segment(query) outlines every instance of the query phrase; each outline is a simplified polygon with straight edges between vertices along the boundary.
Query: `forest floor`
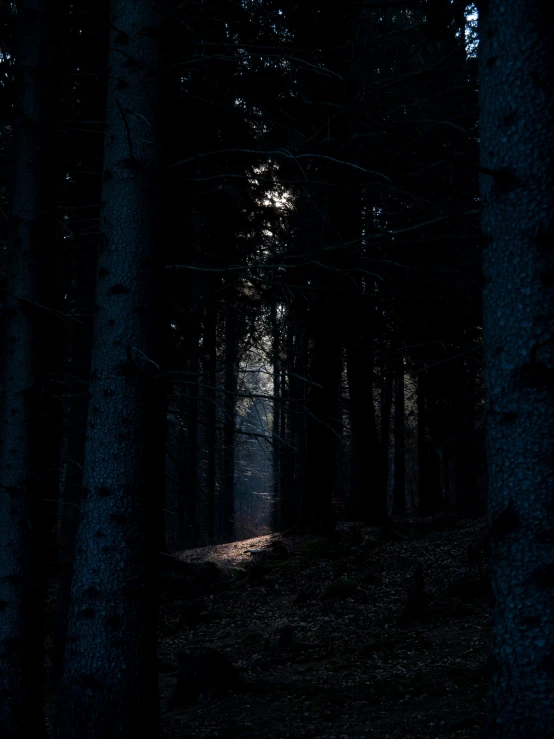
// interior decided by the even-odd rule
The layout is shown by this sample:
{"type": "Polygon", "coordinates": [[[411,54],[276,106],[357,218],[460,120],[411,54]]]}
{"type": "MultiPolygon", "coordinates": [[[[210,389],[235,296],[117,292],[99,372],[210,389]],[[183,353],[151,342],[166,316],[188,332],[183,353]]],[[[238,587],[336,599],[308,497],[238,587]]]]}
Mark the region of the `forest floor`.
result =
{"type": "MultiPolygon", "coordinates": [[[[163,713],[163,727],[169,739],[282,739],[286,738],[327,739],[474,737],[480,733],[487,685],[487,662],[491,623],[491,601],[487,562],[482,554],[467,555],[484,537],[485,521],[445,517],[407,519],[397,526],[399,536],[381,536],[377,530],[342,524],[334,541],[305,535],[276,535],[178,553],[180,561],[191,563],[211,562],[211,582],[194,586],[176,581],[163,599],[160,622],[160,659],[175,662],[180,651],[209,647],[225,655],[256,690],[245,692],[231,685],[221,693],[163,713]],[[426,607],[407,610],[409,589],[413,595],[418,568],[424,575],[426,607]],[[277,539],[285,547],[269,546],[277,539]]],[[[175,674],[159,675],[163,708],[176,682],[175,674]]]]}

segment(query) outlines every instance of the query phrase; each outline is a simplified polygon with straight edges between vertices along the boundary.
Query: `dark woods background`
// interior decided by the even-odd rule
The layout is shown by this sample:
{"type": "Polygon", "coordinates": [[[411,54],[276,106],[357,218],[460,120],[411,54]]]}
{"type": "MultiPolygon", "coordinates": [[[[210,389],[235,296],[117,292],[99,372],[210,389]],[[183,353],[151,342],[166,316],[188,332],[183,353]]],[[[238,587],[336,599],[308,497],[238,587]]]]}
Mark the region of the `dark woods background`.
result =
{"type": "Polygon", "coordinates": [[[45,736],[38,704],[42,683],[41,591],[54,572],[57,577],[56,670],[62,681],[57,737],[130,736],[149,725],[156,734],[154,628],[157,554],[292,529],[330,534],[339,520],[387,528],[391,517],[453,510],[474,516],[484,513],[486,491],[478,182],[476,6],[456,0],[411,0],[383,2],[155,1],[74,3],[27,0],[3,5],[0,32],[1,261],[4,331],[2,482],[1,556],[3,724],[9,737],[45,736]]]}
{"type": "MultiPolygon", "coordinates": [[[[155,304],[143,307],[156,326],[156,349],[157,427],[167,449],[151,494],[163,510],[167,544],[172,550],[303,523],[328,529],[336,518],[380,523],[391,509],[435,511],[456,504],[478,512],[483,501],[484,477],[481,450],[482,369],[477,215],[476,64],[469,7],[463,3],[351,4],[339,10],[336,5],[223,3],[167,5],[160,19],[161,55],[145,70],[159,79],[159,127],[156,233],[157,287],[155,304]]],[[[48,504],[45,511],[54,528],[57,510],[63,523],[79,497],[87,410],[97,251],[104,241],[100,221],[107,68],[110,24],[107,3],[88,8],[58,4],[50,16],[45,87],[47,185],[39,278],[49,311],[43,316],[45,348],[39,383],[49,401],[48,504]]],[[[10,52],[17,15],[4,12],[3,98],[5,117],[4,149],[8,157],[16,59],[10,52]]],[[[14,169],[5,166],[5,197],[14,169]]]]}

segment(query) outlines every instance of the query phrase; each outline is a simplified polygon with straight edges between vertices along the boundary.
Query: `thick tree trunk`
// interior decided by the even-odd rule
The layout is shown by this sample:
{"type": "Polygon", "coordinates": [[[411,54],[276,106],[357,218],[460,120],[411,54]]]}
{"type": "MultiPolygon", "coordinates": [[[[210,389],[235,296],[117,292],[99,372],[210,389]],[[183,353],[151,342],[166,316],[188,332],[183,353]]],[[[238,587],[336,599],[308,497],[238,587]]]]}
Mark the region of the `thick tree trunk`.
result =
{"type": "Polygon", "coordinates": [[[95,7],[99,11],[92,16],[85,7],[76,9],[75,24],[83,29],[83,34],[74,33],[79,45],[72,60],[71,72],[78,67],[83,76],[79,81],[79,108],[76,115],[76,130],[70,141],[68,169],[72,172],[72,180],[68,190],[72,216],[68,222],[75,238],[72,250],[70,288],[65,287],[67,294],[66,304],[74,319],[66,321],[66,382],[71,382],[64,401],[64,406],[57,523],[58,561],[59,565],[56,610],[54,673],[57,677],[61,674],[76,540],[82,489],[82,476],[86,430],[92,339],[92,320],[95,302],[95,280],[98,244],[98,234],[90,231],[91,204],[100,202],[103,143],[100,136],[79,130],[80,122],[98,119],[99,124],[104,122],[106,97],[105,63],[108,43],[108,0],[103,0],[95,7]],[[99,172],[95,178],[91,172],[99,172]]]}
{"type": "Polygon", "coordinates": [[[554,560],[554,263],[552,253],[554,237],[554,40],[551,4],[542,2],[490,0],[480,36],[481,179],[482,227],[484,238],[484,341],[486,369],[489,514],[492,530],[493,589],[496,598],[492,650],[495,669],[491,682],[487,737],[503,739],[537,739],[554,735],[554,602],[552,588],[552,564],[554,560]]]}
{"type": "Polygon", "coordinates": [[[55,675],[61,674],[66,632],[77,531],[79,521],[82,489],[82,475],[86,429],[92,336],[92,321],[89,317],[94,311],[94,276],[96,269],[95,252],[90,248],[84,250],[83,261],[76,269],[75,286],[80,286],[80,290],[74,292],[75,312],[82,316],[78,321],[67,322],[66,327],[68,332],[67,351],[67,376],[73,377],[74,391],[71,397],[65,400],[57,518],[58,570],[58,588],[56,604],[55,648],[55,675]]]}
{"type": "Polygon", "coordinates": [[[38,502],[32,494],[33,478],[37,472],[39,453],[34,427],[39,399],[36,387],[41,357],[37,349],[39,316],[37,306],[42,305],[41,263],[46,257],[48,246],[47,126],[48,120],[48,2],[40,0],[23,0],[17,5],[16,84],[13,130],[14,161],[12,202],[13,236],[9,246],[4,334],[5,351],[2,383],[0,469],[2,493],[0,497],[0,628],[0,723],[2,736],[11,739],[46,736],[42,703],[43,651],[42,598],[38,587],[39,547],[36,531],[40,523],[37,516],[38,502]]]}
{"type": "Polygon", "coordinates": [[[64,669],[60,688],[56,738],[102,739],[107,736],[131,738],[143,733],[156,737],[159,733],[159,713],[155,668],[155,630],[151,620],[151,585],[147,577],[156,550],[147,546],[154,491],[146,487],[151,478],[145,456],[147,436],[145,413],[154,407],[152,381],[156,366],[153,309],[160,181],[160,102],[157,63],[160,57],[160,9],[157,0],[138,0],[132,6],[122,0],[112,0],[109,69],[101,231],[104,237],[98,267],[89,411],[83,482],[85,491],[77,543],[64,669]]]}

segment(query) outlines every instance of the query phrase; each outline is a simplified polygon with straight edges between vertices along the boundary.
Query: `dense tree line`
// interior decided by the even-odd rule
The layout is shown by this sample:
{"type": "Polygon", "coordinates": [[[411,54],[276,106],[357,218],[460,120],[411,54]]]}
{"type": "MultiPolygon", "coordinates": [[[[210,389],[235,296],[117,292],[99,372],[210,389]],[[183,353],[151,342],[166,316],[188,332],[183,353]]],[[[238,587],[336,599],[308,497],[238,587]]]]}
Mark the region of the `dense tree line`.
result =
{"type": "Polygon", "coordinates": [[[459,0],[413,0],[340,4],[329,2],[105,0],[91,4],[21,0],[3,8],[0,29],[0,128],[2,223],[3,334],[0,542],[0,717],[7,738],[47,736],[40,703],[43,683],[42,606],[45,585],[55,572],[58,587],[54,669],[60,688],[54,737],[131,737],[144,730],[159,736],[155,634],[159,553],[294,528],[332,536],[337,520],[356,520],[388,531],[393,517],[453,510],[469,515],[483,514],[488,497],[492,531],[498,617],[495,635],[490,736],[548,736],[552,707],[549,656],[552,643],[549,585],[552,479],[551,306],[552,29],[549,11],[539,2],[514,1],[508,16],[498,0],[481,9],[478,52],[475,6],[459,0]]]}

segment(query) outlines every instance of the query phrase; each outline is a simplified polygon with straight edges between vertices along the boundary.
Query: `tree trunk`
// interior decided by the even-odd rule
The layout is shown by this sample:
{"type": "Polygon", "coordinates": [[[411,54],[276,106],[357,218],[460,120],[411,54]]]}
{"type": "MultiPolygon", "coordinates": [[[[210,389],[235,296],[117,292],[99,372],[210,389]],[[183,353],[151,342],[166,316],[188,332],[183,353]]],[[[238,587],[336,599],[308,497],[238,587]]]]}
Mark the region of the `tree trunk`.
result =
{"type": "Polygon", "coordinates": [[[184,321],[185,343],[185,364],[187,381],[179,386],[176,402],[180,418],[178,425],[174,432],[173,452],[177,468],[179,470],[176,494],[176,508],[177,514],[175,547],[179,550],[196,546],[197,533],[198,475],[197,476],[198,460],[199,381],[199,345],[201,330],[201,319],[200,302],[193,283],[189,289],[192,297],[188,320],[184,321]]]}
{"type": "Polygon", "coordinates": [[[405,419],[404,358],[400,350],[398,354],[395,387],[394,416],[394,471],[393,494],[393,514],[399,516],[403,516],[406,511],[405,486],[406,473],[405,466],[405,452],[406,434],[405,419]]]}
{"type": "Polygon", "coordinates": [[[39,315],[43,297],[41,286],[41,265],[48,252],[48,172],[47,149],[48,117],[48,3],[41,0],[23,0],[17,6],[15,59],[16,63],[16,88],[13,128],[14,161],[12,202],[13,236],[9,246],[6,294],[4,308],[5,319],[1,417],[2,421],[2,443],[0,447],[1,500],[0,507],[0,646],[2,665],[0,671],[0,722],[2,734],[7,739],[46,736],[43,709],[43,646],[42,601],[37,574],[42,554],[36,534],[38,519],[38,501],[32,493],[32,482],[37,473],[39,447],[34,428],[39,398],[37,383],[41,357],[37,351],[39,315]]]}
{"type": "Polygon", "coordinates": [[[554,263],[551,250],[554,236],[554,44],[551,5],[539,2],[490,0],[480,36],[480,124],[482,228],[484,236],[484,338],[487,400],[488,502],[492,533],[493,590],[496,598],[492,649],[495,671],[491,680],[487,737],[506,739],[552,737],[554,722],[554,600],[552,596],[552,564],[554,560],[554,340],[554,263]]]}
{"type": "Polygon", "coordinates": [[[317,532],[330,533],[334,528],[333,505],[337,475],[337,450],[338,436],[337,432],[341,375],[341,349],[336,323],[326,296],[321,295],[319,308],[312,320],[313,351],[310,369],[310,377],[311,383],[308,391],[307,444],[307,470],[301,522],[317,532]]]}
{"type": "Polygon", "coordinates": [[[65,326],[68,332],[67,347],[67,376],[73,377],[74,391],[70,398],[65,399],[57,519],[58,569],[58,589],[56,602],[55,657],[54,673],[61,676],[76,541],[80,510],[82,489],[82,475],[86,429],[92,337],[92,321],[89,317],[94,311],[94,276],[96,269],[96,256],[92,248],[84,248],[82,263],[76,267],[75,285],[74,298],[74,311],[82,316],[78,321],[68,321],[65,326]]]}
{"type": "Polygon", "coordinates": [[[385,351],[385,355],[382,362],[382,370],[380,402],[380,417],[381,424],[380,434],[381,444],[383,448],[383,455],[386,462],[387,480],[387,489],[388,487],[389,457],[391,415],[394,374],[391,350],[389,346],[385,351]]]}
{"type": "Polygon", "coordinates": [[[223,541],[234,541],[234,504],[235,470],[236,410],[236,399],[238,376],[238,369],[237,365],[238,357],[236,316],[229,305],[227,311],[225,331],[224,406],[223,439],[224,443],[223,476],[220,506],[221,523],[220,528],[220,536],[223,541]]]}
{"type": "Polygon", "coordinates": [[[291,322],[292,308],[285,325],[286,361],[283,370],[283,380],[286,376],[286,393],[283,408],[281,427],[285,432],[286,444],[283,449],[281,461],[281,493],[279,509],[279,526],[281,530],[287,530],[296,523],[294,481],[295,447],[299,416],[301,412],[299,403],[300,383],[294,372],[295,343],[294,345],[295,327],[291,322]]]}
{"type": "MultiPolygon", "coordinates": [[[[92,15],[84,8],[76,8],[75,25],[84,29],[82,34],[72,34],[79,41],[72,57],[71,73],[77,68],[84,75],[79,81],[79,107],[76,114],[76,130],[70,140],[67,169],[72,172],[71,183],[68,187],[70,213],[69,226],[75,237],[71,250],[71,273],[68,278],[72,287],[65,289],[67,294],[66,309],[74,318],[65,322],[66,338],[66,366],[65,381],[70,383],[64,401],[62,443],[57,520],[58,563],[58,587],[56,606],[54,673],[57,678],[61,675],[78,523],[82,490],[82,476],[86,430],[92,339],[92,329],[95,300],[95,280],[98,244],[98,234],[90,230],[91,203],[100,203],[103,144],[101,136],[82,132],[79,127],[82,121],[105,121],[106,87],[105,62],[108,45],[108,29],[105,21],[108,13],[109,1],[103,0],[95,6],[99,13],[92,15]]],[[[96,216],[99,212],[99,204],[94,210],[96,216]]],[[[64,26],[58,34],[67,32],[64,26]]]]}
{"type": "Polygon", "coordinates": [[[155,667],[155,629],[150,621],[152,596],[148,562],[156,559],[154,547],[148,547],[154,494],[145,484],[152,481],[145,458],[147,435],[145,412],[152,409],[152,379],[156,366],[153,309],[160,181],[160,99],[156,65],[160,57],[160,8],[155,0],[138,0],[131,6],[122,0],[112,0],[101,228],[103,239],[98,268],[89,410],[83,481],[85,492],[77,543],[64,669],[60,687],[56,739],[99,739],[107,736],[134,737],[143,732],[154,737],[159,736],[159,713],[155,667]]]}
{"type": "Polygon", "coordinates": [[[273,388],[273,419],[272,438],[273,494],[272,530],[278,530],[280,526],[281,496],[281,453],[282,447],[281,440],[282,436],[281,421],[281,361],[280,330],[277,312],[277,301],[274,297],[271,308],[272,338],[272,351],[273,375],[274,379],[273,388]]]}
{"type": "Polygon", "coordinates": [[[292,491],[294,505],[291,511],[291,522],[296,523],[301,520],[303,503],[305,497],[306,485],[308,420],[308,342],[304,304],[302,299],[295,301],[295,347],[293,371],[290,376],[289,381],[294,390],[293,395],[295,399],[293,416],[294,442],[296,449],[293,462],[294,480],[292,491]]]}
{"type": "Polygon", "coordinates": [[[360,520],[369,525],[380,526],[385,522],[388,516],[387,485],[387,463],[383,446],[378,434],[373,395],[373,360],[370,342],[360,337],[350,340],[347,350],[347,377],[350,391],[351,409],[351,417],[355,462],[359,477],[360,520]]]}
{"type": "Polygon", "coordinates": [[[478,516],[484,514],[484,506],[480,498],[478,486],[479,467],[480,457],[479,438],[475,428],[475,379],[463,361],[461,367],[461,374],[460,391],[457,396],[459,425],[459,435],[455,444],[455,460],[453,474],[457,510],[471,516],[478,516]]]}
{"type": "Polygon", "coordinates": [[[214,543],[216,538],[216,457],[217,451],[216,447],[217,437],[216,422],[217,418],[216,409],[217,398],[215,388],[217,380],[216,370],[217,362],[216,348],[217,314],[215,306],[210,306],[206,309],[204,327],[204,344],[205,350],[204,367],[205,387],[204,391],[206,421],[206,445],[207,463],[206,478],[208,533],[208,541],[214,543]]]}
{"type": "Polygon", "coordinates": [[[188,393],[186,468],[186,483],[184,494],[186,501],[186,525],[185,546],[190,547],[196,546],[197,528],[197,519],[196,521],[198,483],[197,478],[198,452],[198,393],[199,387],[198,383],[199,361],[200,316],[198,306],[191,317],[190,339],[191,343],[189,365],[191,384],[187,385],[188,393]]]}
{"type": "MultiPolygon", "coordinates": [[[[287,442],[289,435],[289,414],[287,408],[287,400],[290,394],[289,388],[287,380],[286,363],[284,368],[281,364],[281,377],[280,394],[281,400],[279,414],[280,412],[280,426],[281,442],[279,450],[279,490],[280,500],[284,500],[287,495],[288,474],[287,469],[287,453],[289,449],[287,442]]],[[[279,517],[281,530],[283,528],[281,520],[279,517]]],[[[280,505],[281,510],[284,505],[280,505]]]]}
{"type": "Polygon", "coordinates": [[[428,515],[439,511],[441,507],[441,496],[438,457],[430,451],[427,439],[427,432],[429,408],[428,390],[429,386],[428,370],[421,370],[418,376],[417,389],[417,425],[419,500],[419,510],[422,515],[428,515]]]}

